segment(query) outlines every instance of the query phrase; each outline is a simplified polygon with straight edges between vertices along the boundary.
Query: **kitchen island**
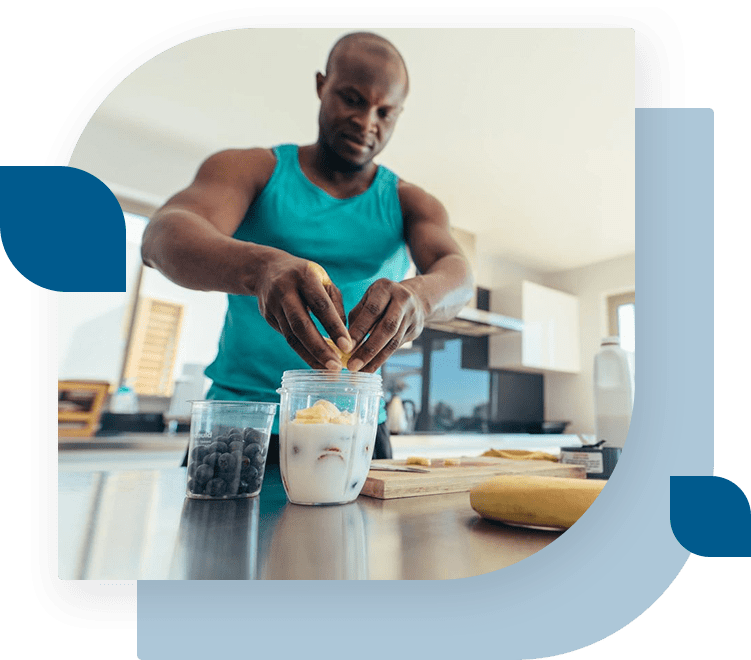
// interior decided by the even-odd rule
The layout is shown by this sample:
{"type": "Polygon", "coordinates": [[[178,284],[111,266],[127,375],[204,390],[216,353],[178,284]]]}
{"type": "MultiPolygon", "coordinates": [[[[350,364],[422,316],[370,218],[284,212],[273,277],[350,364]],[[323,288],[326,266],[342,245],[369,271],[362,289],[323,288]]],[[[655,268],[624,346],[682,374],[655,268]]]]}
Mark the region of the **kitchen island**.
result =
{"type": "Polygon", "coordinates": [[[561,533],[510,527],[481,519],[470,507],[468,492],[384,500],[361,496],[349,505],[311,507],[288,504],[277,466],[268,466],[260,496],[251,499],[218,501],[192,500],[185,497],[186,469],[60,472],[58,478],[59,579],[120,580],[157,579],[450,579],[468,577],[498,570],[530,556],[559,537],[561,533]]]}

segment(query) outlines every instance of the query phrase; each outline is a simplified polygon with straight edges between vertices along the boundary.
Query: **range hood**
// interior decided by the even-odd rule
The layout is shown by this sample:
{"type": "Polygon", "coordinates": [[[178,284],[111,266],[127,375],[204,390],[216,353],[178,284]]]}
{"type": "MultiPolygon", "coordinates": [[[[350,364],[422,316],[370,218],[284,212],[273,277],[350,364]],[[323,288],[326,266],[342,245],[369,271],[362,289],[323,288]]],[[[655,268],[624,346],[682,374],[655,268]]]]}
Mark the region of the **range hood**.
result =
{"type": "Polygon", "coordinates": [[[484,336],[508,332],[519,332],[523,330],[524,324],[522,320],[491,312],[471,307],[464,307],[454,319],[447,321],[429,321],[424,326],[434,330],[466,336],[484,336]]]}

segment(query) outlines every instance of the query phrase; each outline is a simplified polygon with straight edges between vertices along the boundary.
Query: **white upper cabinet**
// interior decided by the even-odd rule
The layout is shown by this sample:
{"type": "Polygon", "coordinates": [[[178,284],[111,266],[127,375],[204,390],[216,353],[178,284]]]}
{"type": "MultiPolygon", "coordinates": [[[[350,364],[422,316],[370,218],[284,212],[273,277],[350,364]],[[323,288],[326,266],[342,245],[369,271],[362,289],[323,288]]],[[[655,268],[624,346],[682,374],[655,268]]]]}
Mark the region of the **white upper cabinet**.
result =
{"type": "Polygon", "coordinates": [[[519,333],[506,333],[491,336],[489,340],[489,368],[536,372],[559,372],[578,373],[580,369],[579,320],[579,302],[577,297],[564,292],[527,281],[523,281],[513,286],[490,292],[490,311],[522,319],[525,329],[519,333]]]}

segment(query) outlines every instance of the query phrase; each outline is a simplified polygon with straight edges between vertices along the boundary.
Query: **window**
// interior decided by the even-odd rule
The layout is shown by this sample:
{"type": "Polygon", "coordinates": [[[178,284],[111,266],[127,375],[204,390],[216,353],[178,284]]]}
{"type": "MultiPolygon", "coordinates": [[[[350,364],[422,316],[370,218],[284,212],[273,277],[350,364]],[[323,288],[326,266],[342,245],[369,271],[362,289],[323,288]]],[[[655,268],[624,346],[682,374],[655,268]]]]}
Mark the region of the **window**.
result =
{"type": "Polygon", "coordinates": [[[462,351],[463,337],[426,329],[410,348],[398,351],[383,365],[382,372],[384,387],[389,397],[398,396],[405,404],[410,403],[416,414],[416,430],[427,432],[478,432],[485,427],[489,418],[490,374],[486,369],[479,370],[462,367],[462,351]]]}
{"type": "Polygon", "coordinates": [[[611,336],[620,336],[620,346],[625,350],[635,352],[635,291],[611,296],[607,298],[608,316],[608,331],[611,336]]]}
{"type": "Polygon", "coordinates": [[[429,404],[431,416],[431,430],[445,431],[480,432],[489,418],[490,374],[487,370],[462,369],[461,361],[462,338],[434,339],[431,354],[429,404]]]}

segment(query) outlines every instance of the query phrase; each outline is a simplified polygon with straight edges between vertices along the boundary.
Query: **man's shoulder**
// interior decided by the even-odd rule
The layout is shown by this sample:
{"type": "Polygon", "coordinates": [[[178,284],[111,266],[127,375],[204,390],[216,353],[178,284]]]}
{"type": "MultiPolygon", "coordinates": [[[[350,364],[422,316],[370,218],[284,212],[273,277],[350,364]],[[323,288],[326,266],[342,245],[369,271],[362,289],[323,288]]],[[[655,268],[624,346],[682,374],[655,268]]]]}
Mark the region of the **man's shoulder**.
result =
{"type": "Polygon", "coordinates": [[[399,198],[405,217],[413,213],[419,213],[431,208],[442,208],[443,206],[436,197],[417,185],[406,181],[400,178],[397,187],[399,198]]]}
{"type": "Polygon", "coordinates": [[[274,164],[276,161],[276,157],[272,148],[267,148],[254,147],[250,148],[232,148],[219,151],[211,155],[206,159],[205,163],[220,166],[244,165],[248,164],[253,165],[268,163],[274,164]]]}
{"type": "Polygon", "coordinates": [[[241,181],[266,182],[271,176],[276,165],[276,156],[271,148],[237,148],[221,150],[207,157],[201,166],[199,174],[201,178],[241,181]]]}

